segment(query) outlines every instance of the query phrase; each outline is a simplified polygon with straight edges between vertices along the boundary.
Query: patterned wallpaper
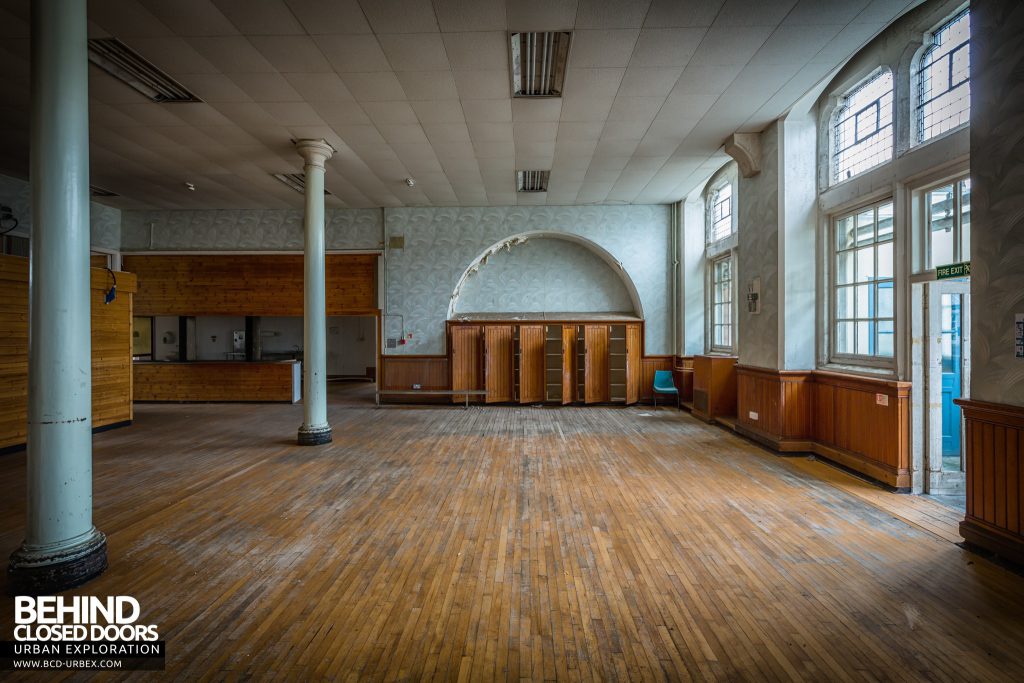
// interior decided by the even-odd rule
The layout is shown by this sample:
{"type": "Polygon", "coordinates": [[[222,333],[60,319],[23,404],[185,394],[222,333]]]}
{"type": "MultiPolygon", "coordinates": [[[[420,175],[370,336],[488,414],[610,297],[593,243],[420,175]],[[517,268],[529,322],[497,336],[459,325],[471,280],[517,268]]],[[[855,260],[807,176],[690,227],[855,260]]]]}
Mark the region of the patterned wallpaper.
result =
{"type": "MultiPolygon", "coordinates": [[[[227,250],[250,251],[302,250],[303,246],[303,211],[288,209],[246,209],[240,210],[123,211],[122,248],[127,251],[150,250],[177,251],[227,250]]],[[[381,209],[328,209],[325,213],[327,250],[359,250],[380,249],[383,245],[381,209]]]]}
{"type": "Polygon", "coordinates": [[[633,312],[633,304],[620,276],[611,266],[585,246],[556,238],[536,237],[495,253],[464,281],[455,308],[456,313],[485,312],[633,312]]]}
{"type": "Polygon", "coordinates": [[[671,277],[669,205],[626,205],[622,206],[527,207],[399,208],[386,210],[386,235],[405,237],[404,249],[387,251],[387,302],[385,337],[398,337],[404,332],[414,336],[404,345],[386,352],[406,354],[440,354],[445,352],[444,327],[450,299],[463,273],[485,250],[502,240],[521,233],[533,231],[563,232],[583,236],[600,246],[622,263],[637,289],[646,318],[646,353],[651,354],[670,354],[669,306],[671,277]]]}
{"type": "Polygon", "coordinates": [[[738,241],[736,293],[738,300],[737,334],[739,363],[772,369],[779,369],[779,231],[779,189],[778,132],[779,122],[774,122],[761,135],[762,154],[760,173],[750,178],[740,177],[738,185],[738,241]],[[760,276],[760,314],[752,314],[747,311],[746,295],[748,283],[760,276]]]}
{"type": "Polygon", "coordinates": [[[977,38],[971,42],[972,84],[971,119],[972,233],[971,237],[972,351],[971,394],[977,400],[1024,406],[1024,359],[1014,357],[1014,314],[1024,314],[1024,89],[1021,85],[1021,75],[1024,71],[1024,44],[1019,29],[1024,25],[1024,3],[993,0],[974,0],[971,5],[972,29],[977,38]]]}
{"type": "MultiPolygon", "coordinates": [[[[93,202],[90,205],[90,242],[92,246],[115,250],[120,249],[121,235],[121,210],[93,202]]],[[[23,229],[27,232],[31,232],[32,221],[31,212],[31,190],[28,182],[0,174],[0,204],[11,208],[12,212],[19,221],[19,232],[23,229]]]]}

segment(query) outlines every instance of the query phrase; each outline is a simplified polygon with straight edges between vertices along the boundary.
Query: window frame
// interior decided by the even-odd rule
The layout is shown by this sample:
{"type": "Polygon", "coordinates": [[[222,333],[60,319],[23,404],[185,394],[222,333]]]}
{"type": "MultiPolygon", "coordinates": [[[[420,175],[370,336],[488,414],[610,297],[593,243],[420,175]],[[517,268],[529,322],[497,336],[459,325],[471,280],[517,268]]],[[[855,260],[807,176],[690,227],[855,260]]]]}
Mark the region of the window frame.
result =
{"type": "Polygon", "coordinates": [[[900,349],[899,340],[900,330],[898,314],[900,310],[899,299],[902,294],[902,288],[899,283],[899,224],[896,198],[892,195],[847,208],[829,215],[826,223],[828,227],[826,280],[828,316],[827,338],[827,365],[881,369],[896,371],[900,349]],[[842,250],[853,254],[860,248],[871,245],[873,253],[873,270],[876,279],[869,280],[872,291],[878,286],[878,247],[882,244],[892,244],[892,275],[882,279],[891,282],[893,301],[892,318],[875,315],[865,318],[838,318],[839,291],[843,288],[856,288],[859,284],[855,282],[839,284],[837,260],[840,252],[837,241],[838,223],[845,218],[855,218],[869,209],[874,212],[874,237],[871,243],[842,250]],[[838,351],[838,330],[840,321],[855,322],[873,320],[876,326],[875,335],[879,334],[877,327],[880,322],[892,321],[892,355],[866,354],[851,353],[838,351]],[[892,232],[889,238],[881,242],[877,240],[878,209],[886,205],[892,205],[892,232]]]}
{"type": "Polygon", "coordinates": [[[724,243],[737,234],[737,184],[735,178],[728,175],[711,186],[707,193],[707,207],[705,220],[706,230],[705,240],[707,248],[711,248],[724,243]],[[728,234],[715,239],[715,210],[722,202],[718,201],[719,194],[728,187],[730,192],[729,203],[729,212],[730,226],[728,234]]]}
{"type": "Polygon", "coordinates": [[[731,355],[735,353],[736,343],[736,327],[738,311],[736,284],[736,265],[735,250],[728,249],[708,258],[706,267],[707,277],[706,291],[708,292],[705,315],[706,325],[706,348],[709,353],[715,353],[731,355]],[[729,302],[718,302],[717,295],[716,266],[723,262],[729,262],[729,284],[728,288],[729,302]],[[729,345],[720,345],[715,343],[715,333],[716,327],[729,327],[729,345]],[[716,311],[727,304],[731,318],[728,323],[717,323],[716,311]]]}
{"type": "Polygon", "coordinates": [[[913,146],[924,145],[969,126],[971,121],[970,97],[967,98],[967,119],[961,123],[925,138],[924,113],[924,106],[966,84],[970,87],[971,78],[968,64],[967,77],[953,85],[953,58],[957,52],[966,49],[969,60],[971,36],[969,31],[967,40],[953,47],[942,59],[948,60],[946,75],[948,87],[938,95],[932,95],[927,101],[923,101],[925,75],[927,71],[924,65],[930,54],[939,47],[935,42],[935,37],[964,17],[971,17],[969,3],[948,16],[932,30],[928,32],[918,55],[914,60],[911,76],[913,83],[913,100],[910,113],[913,120],[913,146]]]}
{"type": "Polygon", "coordinates": [[[836,98],[836,104],[828,118],[827,142],[828,141],[827,187],[833,187],[858,177],[891,162],[896,158],[897,136],[897,118],[896,73],[887,65],[882,65],[865,76],[836,98]],[[889,157],[869,167],[845,177],[841,176],[842,171],[839,165],[839,158],[842,153],[881,133],[887,127],[891,139],[889,157]],[[890,91],[852,112],[849,100],[857,93],[885,75],[889,76],[891,83],[890,91]],[[875,126],[872,133],[862,138],[857,123],[860,116],[869,109],[875,109],[875,126]],[[841,125],[848,120],[853,120],[853,142],[841,147],[840,135],[841,125]],[[882,116],[881,99],[887,95],[890,99],[890,119],[886,126],[879,126],[882,116]]]}
{"type": "Polygon", "coordinates": [[[969,171],[942,181],[928,184],[915,191],[916,198],[919,203],[920,219],[915,227],[919,232],[923,248],[921,256],[922,266],[921,272],[934,272],[938,266],[954,264],[969,260],[964,258],[963,228],[963,198],[962,185],[965,181],[970,182],[971,178],[969,171]],[[930,228],[931,218],[931,207],[928,198],[928,194],[933,191],[946,186],[953,186],[953,260],[948,264],[936,264],[932,262],[932,236],[933,232],[930,228]]]}

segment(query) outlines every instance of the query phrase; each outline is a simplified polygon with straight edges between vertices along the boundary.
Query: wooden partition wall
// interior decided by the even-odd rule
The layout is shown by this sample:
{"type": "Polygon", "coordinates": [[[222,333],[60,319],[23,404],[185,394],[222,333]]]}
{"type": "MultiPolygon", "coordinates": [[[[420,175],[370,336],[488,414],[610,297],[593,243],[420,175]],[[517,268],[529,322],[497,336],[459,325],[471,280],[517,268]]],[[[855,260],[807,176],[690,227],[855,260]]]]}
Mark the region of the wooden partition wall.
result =
{"type": "MultiPolygon", "coordinates": [[[[91,272],[92,416],[94,428],[130,422],[133,418],[132,403],[132,368],[131,353],[133,297],[136,287],[135,277],[128,273],[116,272],[117,296],[110,304],[104,304],[104,295],[113,282],[106,269],[92,268],[91,272]]],[[[24,444],[27,434],[28,340],[28,258],[0,254],[0,288],[3,292],[0,302],[0,449],[24,444]]]]}
{"type": "MultiPolygon", "coordinates": [[[[144,316],[205,316],[220,315],[299,316],[303,315],[303,255],[268,255],[125,255],[122,259],[122,268],[137,275],[138,289],[134,314],[144,316]]],[[[326,259],[326,291],[327,315],[373,314],[377,310],[376,273],[377,254],[327,254],[326,259]]]]}
{"type": "Polygon", "coordinates": [[[817,453],[897,489],[909,489],[911,482],[909,419],[910,411],[910,383],[869,378],[825,371],[779,371],[737,365],[737,415],[736,430],[777,450],[785,452],[802,451],[817,453]]]}
{"type": "Polygon", "coordinates": [[[960,533],[968,542],[995,552],[1016,562],[1024,564],[1024,407],[996,404],[971,400],[958,400],[965,419],[964,443],[966,450],[966,516],[960,527],[960,533]]]}

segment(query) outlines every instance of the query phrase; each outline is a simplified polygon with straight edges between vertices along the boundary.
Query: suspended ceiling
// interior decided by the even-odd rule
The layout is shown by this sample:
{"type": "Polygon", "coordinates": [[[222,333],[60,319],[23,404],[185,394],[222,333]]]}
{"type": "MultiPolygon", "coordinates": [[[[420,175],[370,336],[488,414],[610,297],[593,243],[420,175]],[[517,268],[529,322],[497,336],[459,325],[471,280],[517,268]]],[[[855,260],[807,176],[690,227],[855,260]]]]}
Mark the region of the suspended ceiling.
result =
{"type": "MultiPolygon", "coordinates": [[[[302,170],[291,139],[323,138],[337,149],[327,171],[328,206],[345,207],[548,204],[661,203],[679,200],[723,163],[721,144],[733,132],[759,132],[917,0],[242,0],[89,0],[90,37],[117,37],[198,95],[203,103],[155,104],[97,68],[90,67],[91,183],[121,195],[100,201],[124,208],[244,208],[301,206],[302,197],[270,176],[302,170]],[[563,99],[510,98],[508,31],[573,30],[563,99]],[[551,169],[547,193],[515,193],[515,169],[551,169]]],[[[29,106],[29,1],[0,0],[0,71],[5,93],[0,105],[0,171],[27,177],[29,106]]]]}

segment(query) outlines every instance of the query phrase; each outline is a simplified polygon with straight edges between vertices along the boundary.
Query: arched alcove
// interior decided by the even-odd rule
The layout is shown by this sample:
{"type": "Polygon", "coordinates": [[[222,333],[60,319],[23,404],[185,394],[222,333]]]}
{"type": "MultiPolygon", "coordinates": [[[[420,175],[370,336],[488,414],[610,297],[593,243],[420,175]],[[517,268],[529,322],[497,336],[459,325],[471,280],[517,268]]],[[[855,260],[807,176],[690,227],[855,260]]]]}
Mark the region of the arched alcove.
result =
{"type": "Polygon", "coordinates": [[[570,313],[579,314],[614,313],[643,316],[640,300],[633,282],[617,260],[596,244],[579,236],[560,233],[535,232],[516,235],[493,245],[476,258],[463,274],[452,296],[448,317],[453,318],[475,313],[570,313]]]}

